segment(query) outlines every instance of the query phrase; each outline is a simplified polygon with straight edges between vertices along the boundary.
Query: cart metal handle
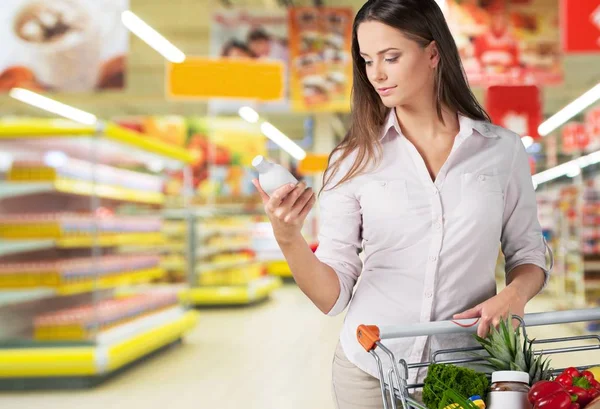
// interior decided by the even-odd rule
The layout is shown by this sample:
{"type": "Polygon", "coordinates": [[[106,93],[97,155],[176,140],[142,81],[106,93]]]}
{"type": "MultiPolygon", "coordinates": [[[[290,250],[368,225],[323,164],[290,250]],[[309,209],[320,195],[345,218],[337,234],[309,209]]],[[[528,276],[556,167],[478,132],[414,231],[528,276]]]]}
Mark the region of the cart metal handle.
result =
{"type": "MultiPolygon", "coordinates": [[[[384,339],[404,338],[445,334],[470,333],[476,333],[479,324],[479,320],[474,321],[468,320],[444,321],[440,321],[407,325],[385,326],[380,327],[372,325],[360,325],[357,330],[357,339],[367,351],[373,350],[378,342],[384,339]]],[[[526,314],[524,318],[524,326],[529,327],[592,321],[600,321],[600,307],[596,308],[538,313],[526,314]]]]}

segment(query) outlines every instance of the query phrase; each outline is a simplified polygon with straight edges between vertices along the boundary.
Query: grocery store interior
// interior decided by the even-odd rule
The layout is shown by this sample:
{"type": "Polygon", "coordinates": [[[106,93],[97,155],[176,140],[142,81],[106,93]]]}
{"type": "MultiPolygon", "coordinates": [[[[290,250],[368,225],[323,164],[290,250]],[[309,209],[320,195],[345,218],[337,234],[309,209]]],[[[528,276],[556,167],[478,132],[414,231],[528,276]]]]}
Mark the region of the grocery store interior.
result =
{"type": "MultiPolygon", "coordinates": [[[[287,169],[296,178],[319,190],[330,153],[349,130],[352,83],[352,20],[365,0],[3,0],[0,9],[0,223],[0,407],[5,408],[116,408],[125,407],[333,409],[331,365],[345,315],[326,316],[297,288],[252,181],[258,175],[252,160],[259,155],[287,169]]],[[[527,305],[527,314],[600,308],[600,0],[436,0],[447,20],[458,47],[472,91],[495,123],[520,135],[528,154],[542,232],[552,252],[553,270],[546,288],[527,305]]],[[[528,339],[569,338],[548,348],[582,345],[588,349],[552,355],[553,368],[600,365],[600,321],[591,320],[528,328],[528,339]]],[[[303,234],[313,251],[318,247],[319,207],[315,206],[304,223],[303,234]]],[[[504,286],[504,261],[500,251],[495,272],[499,290],[504,286]]]]}

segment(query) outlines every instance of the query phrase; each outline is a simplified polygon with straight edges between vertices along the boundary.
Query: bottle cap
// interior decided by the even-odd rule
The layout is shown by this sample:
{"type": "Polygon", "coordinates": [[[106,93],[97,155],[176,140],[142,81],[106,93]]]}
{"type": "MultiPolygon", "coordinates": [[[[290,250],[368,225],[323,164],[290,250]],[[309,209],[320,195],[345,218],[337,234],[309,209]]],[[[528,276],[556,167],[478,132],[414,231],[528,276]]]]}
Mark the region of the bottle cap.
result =
{"type": "Polygon", "coordinates": [[[256,167],[260,165],[264,160],[264,158],[262,155],[258,155],[254,157],[252,161],[252,166],[256,167]]]}
{"type": "Polygon", "coordinates": [[[264,173],[270,168],[272,164],[265,158],[261,155],[257,155],[253,160],[252,162],[252,166],[260,173],[264,173]]]}
{"type": "Polygon", "coordinates": [[[519,371],[497,371],[492,373],[492,383],[501,382],[517,382],[529,384],[530,380],[530,377],[528,373],[519,371]]]}

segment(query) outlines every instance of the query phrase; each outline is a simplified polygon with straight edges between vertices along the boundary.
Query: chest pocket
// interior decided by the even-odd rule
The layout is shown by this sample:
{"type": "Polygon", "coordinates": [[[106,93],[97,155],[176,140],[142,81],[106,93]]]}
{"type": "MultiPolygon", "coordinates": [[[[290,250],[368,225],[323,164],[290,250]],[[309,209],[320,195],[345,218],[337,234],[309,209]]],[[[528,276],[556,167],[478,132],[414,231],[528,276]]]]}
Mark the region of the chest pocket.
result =
{"type": "Polygon", "coordinates": [[[461,198],[458,212],[470,218],[475,218],[478,222],[485,223],[492,223],[496,221],[501,221],[504,207],[504,194],[499,176],[497,175],[481,173],[463,173],[461,180],[461,198]]]}

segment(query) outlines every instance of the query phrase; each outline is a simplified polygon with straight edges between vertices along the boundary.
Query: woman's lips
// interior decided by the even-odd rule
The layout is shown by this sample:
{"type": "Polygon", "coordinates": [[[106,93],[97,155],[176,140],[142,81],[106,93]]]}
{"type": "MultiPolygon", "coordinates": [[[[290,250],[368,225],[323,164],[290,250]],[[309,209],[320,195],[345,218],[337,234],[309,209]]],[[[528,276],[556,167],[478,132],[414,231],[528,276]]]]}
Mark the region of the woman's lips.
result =
{"type": "Polygon", "coordinates": [[[392,90],[396,88],[396,86],[391,86],[393,87],[385,87],[377,88],[378,93],[383,96],[389,95],[392,91],[392,90]]]}

